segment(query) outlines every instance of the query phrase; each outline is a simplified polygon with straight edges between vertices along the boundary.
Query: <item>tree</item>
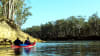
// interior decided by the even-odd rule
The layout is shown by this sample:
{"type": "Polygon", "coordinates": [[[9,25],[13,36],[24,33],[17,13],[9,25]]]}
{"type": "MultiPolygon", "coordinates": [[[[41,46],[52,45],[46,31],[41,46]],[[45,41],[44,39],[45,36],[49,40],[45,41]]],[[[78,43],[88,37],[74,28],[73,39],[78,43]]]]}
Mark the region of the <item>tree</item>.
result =
{"type": "Polygon", "coordinates": [[[97,36],[95,35],[99,35],[98,31],[99,29],[100,23],[100,19],[97,15],[97,13],[96,13],[91,16],[89,18],[88,22],[90,30],[91,30],[90,33],[91,34],[97,36]]]}
{"type": "Polygon", "coordinates": [[[0,11],[3,11],[1,13],[3,17],[6,17],[6,19],[14,21],[15,23],[16,24],[20,26],[25,23],[28,18],[26,18],[32,14],[29,12],[29,9],[32,7],[26,7],[25,0],[1,0],[0,3],[1,1],[0,7],[1,7],[0,11]]]}
{"type": "Polygon", "coordinates": [[[85,18],[81,16],[75,17],[76,16],[71,16],[66,19],[63,19],[57,20],[54,22],[49,22],[45,24],[43,24],[40,26],[41,30],[40,32],[42,33],[39,33],[39,29],[37,27],[33,28],[35,27],[29,28],[32,30],[28,33],[32,33],[32,35],[36,36],[40,36],[38,37],[44,40],[69,40],[67,39],[72,40],[95,40],[93,39],[98,40],[99,38],[97,37],[100,37],[100,18],[97,14],[93,14],[92,17],[91,15],[87,21],[85,21],[85,18]],[[34,31],[35,30],[37,31],[34,31]]]}

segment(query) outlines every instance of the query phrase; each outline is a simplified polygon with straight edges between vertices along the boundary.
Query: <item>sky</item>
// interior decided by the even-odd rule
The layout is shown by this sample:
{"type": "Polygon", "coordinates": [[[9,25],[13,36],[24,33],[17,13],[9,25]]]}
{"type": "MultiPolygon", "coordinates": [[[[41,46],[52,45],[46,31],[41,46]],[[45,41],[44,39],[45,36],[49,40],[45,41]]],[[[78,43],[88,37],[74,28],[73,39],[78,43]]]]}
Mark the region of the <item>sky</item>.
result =
{"type": "Polygon", "coordinates": [[[23,24],[21,28],[23,29],[28,28],[34,26],[41,26],[39,25],[44,24],[48,22],[55,21],[61,19],[65,19],[71,16],[83,16],[88,17],[97,12],[99,17],[100,13],[100,0],[29,0],[25,2],[28,4],[26,5],[33,7],[29,10],[32,14],[32,16],[29,16],[28,19],[25,24],[23,24]]]}

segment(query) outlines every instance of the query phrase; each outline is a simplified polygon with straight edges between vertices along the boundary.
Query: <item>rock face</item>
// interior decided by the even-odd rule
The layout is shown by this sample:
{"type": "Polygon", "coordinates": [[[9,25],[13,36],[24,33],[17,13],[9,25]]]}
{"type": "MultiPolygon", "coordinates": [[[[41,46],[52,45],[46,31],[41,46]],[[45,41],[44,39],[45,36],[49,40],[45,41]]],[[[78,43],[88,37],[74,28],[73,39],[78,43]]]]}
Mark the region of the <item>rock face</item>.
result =
{"type": "Polygon", "coordinates": [[[10,26],[12,25],[10,25],[5,21],[1,21],[0,24],[0,41],[3,41],[5,39],[11,40],[12,42],[18,37],[20,40],[25,41],[27,38],[28,36],[31,42],[34,42],[34,40],[39,42],[40,41],[42,40],[34,38],[33,37],[23,32],[19,29],[17,29],[10,26]]]}

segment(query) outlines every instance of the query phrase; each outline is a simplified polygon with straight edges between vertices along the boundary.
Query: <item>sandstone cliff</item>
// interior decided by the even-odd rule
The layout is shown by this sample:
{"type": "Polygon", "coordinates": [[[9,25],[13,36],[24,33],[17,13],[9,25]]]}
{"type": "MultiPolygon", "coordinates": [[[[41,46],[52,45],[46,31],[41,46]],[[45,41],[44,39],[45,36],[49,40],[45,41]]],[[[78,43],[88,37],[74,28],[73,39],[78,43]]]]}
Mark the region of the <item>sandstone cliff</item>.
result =
{"type": "Polygon", "coordinates": [[[0,21],[0,41],[3,41],[4,39],[11,40],[13,42],[17,37],[21,40],[24,41],[28,38],[26,37],[29,37],[31,42],[34,42],[34,40],[38,42],[42,42],[40,41],[42,40],[34,38],[31,36],[21,31],[16,24],[14,26],[13,21],[8,21],[2,20],[4,21],[0,21]]]}

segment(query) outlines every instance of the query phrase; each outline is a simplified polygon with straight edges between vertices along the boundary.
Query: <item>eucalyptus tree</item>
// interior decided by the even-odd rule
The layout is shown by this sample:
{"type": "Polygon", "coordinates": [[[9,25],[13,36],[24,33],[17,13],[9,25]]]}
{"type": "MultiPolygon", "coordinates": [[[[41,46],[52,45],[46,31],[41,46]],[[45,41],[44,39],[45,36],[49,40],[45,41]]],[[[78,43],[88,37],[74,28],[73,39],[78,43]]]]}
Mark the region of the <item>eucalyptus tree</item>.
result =
{"type": "Polygon", "coordinates": [[[77,29],[78,19],[74,16],[72,16],[66,19],[68,20],[65,20],[69,23],[67,23],[68,29],[67,27],[68,30],[66,31],[68,31],[70,35],[75,36],[77,36],[77,29]]]}
{"type": "Polygon", "coordinates": [[[2,9],[2,13],[5,18],[6,16],[6,19],[10,19],[14,20],[14,16],[15,12],[14,14],[15,10],[15,2],[18,0],[1,0],[0,2],[2,3],[0,4],[2,9]]]}
{"type": "MultiPolygon", "coordinates": [[[[2,16],[6,18],[6,19],[10,21],[10,20],[14,21],[14,23],[18,24],[20,26],[25,23],[28,18],[26,17],[31,15],[31,13],[29,11],[30,7],[26,7],[26,5],[25,0],[0,0],[1,4],[0,2],[0,8],[1,6],[0,11],[3,11],[1,12],[0,13],[1,15],[2,13],[2,16]]],[[[3,17],[3,19],[4,19],[4,18],[3,17]]]]}
{"type": "Polygon", "coordinates": [[[88,37],[90,32],[89,25],[87,21],[85,21],[83,26],[81,30],[82,30],[81,33],[83,37],[88,37]]]}
{"type": "Polygon", "coordinates": [[[54,27],[52,23],[53,22],[49,22],[43,25],[41,25],[41,33],[42,39],[48,39],[46,38],[51,39],[52,39],[54,35],[53,32],[54,34],[54,27]]]}
{"type": "MultiPolygon", "coordinates": [[[[63,39],[67,40],[68,39],[80,39],[78,40],[82,39],[80,40],[85,39],[95,39],[89,36],[100,36],[100,19],[97,14],[93,14],[93,15],[89,17],[88,21],[85,21],[85,17],[79,16],[77,17],[73,16],[66,18],[68,19],[63,19],[57,20],[54,22],[49,22],[45,24],[43,24],[40,26],[41,30],[40,33],[41,31],[40,35],[41,34],[40,38],[42,38],[44,40],[50,40],[57,39],[55,40],[61,39],[59,40],[63,39]]],[[[36,28],[33,27],[29,29],[31,29],[31,31],[30,32],[34,34],[31,34],[35,36],[36,34],[38,37],[39,34],[35,32],[39,32],[39,30],[39,29],[35,27],[36,28]],[[34,30],[38,30],[38,31],[34,31],[34,30]],[[32,29],[33,28],[35,29],[32,29]]]]}
{"type": "Polygon", "coordinates": [[[26,3],[25,5],[24,0],[19,0],[21,1],[17,0],[19,1],[16,3],[20,3],[18,4],[16,4],[16,9],[17,9],[15,17],[15,23],[19,25],[20,26],[24,24],[28,18],[28,16],[31,16],[32,15],[30,11],[29,13],[29,9],[32,7],[26,7],[26,3]]]}
{"type": "Polygon", "coordinates": [[[65,33],[64,30],[65,32],[64,28],[65,26],[64,25],[64,21],[65,23],[64,19],[60,19],[62,20],[56,20],[55,25],[56,30],[55,28],[56,32],[56,33],[58,36],[56,37],[60,38],[61,37],[65,37],[65,33]]]}
{"type": "Polygon", "coordinates": [[[98,16],[96,15],[98,14],[92,14],[94,15],[90,16],[88,22],[90,31],[90,35],[95,35],[95,36],[99,35],[98,32],[98,31],[100,24],[100,20],[98,16]]]}
{"type": "Polygon", "coordinates": [[[80,16],[79,18],[78,16],[78,21],[79,19],[78,24],[79,34],[82,35],[84,30],[83,29],[85,26],[85,19],[84,18],[80,16]]]}
{"type": "Polygon", "coordinates": [[[30,34],[35,37],[40,38],[41,36],[41,27],[39,26],[32,26],[31,30],[30,31],[31,33],[30,34]]]}

